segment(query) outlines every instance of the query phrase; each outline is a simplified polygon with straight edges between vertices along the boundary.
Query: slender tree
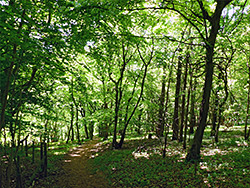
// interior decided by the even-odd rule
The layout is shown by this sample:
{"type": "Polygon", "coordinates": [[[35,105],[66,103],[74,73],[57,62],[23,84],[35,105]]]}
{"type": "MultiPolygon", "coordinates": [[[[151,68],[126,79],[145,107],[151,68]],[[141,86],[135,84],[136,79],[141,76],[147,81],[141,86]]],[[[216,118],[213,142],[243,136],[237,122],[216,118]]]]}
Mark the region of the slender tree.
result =
{"type": "Polygon", "coordinates": [[[165,117],[164,113],[165,115],[164,109],[165,111],[165,101],[166,85],[166,66],[164,63],[163,67],[163,71],[162,82],[161,92],[159,100],[160,104],[159,105],[159,121],[157,125],[159,125],[156,128],[156,134],[158,137],[162,137],[163,135],[165,123],[165,117]]]}
{"type": "Polygon", "coordinates": [[[179,128],[179,107],[180,95],[181,79],[181,73],[182,73],[181,69],[182,67],[181,56],[178,57],[177,71],[176,80],[175,95],[175,99],[174,112],[172,128],[173,130],[172,140],[178,140],[179,128]]]}

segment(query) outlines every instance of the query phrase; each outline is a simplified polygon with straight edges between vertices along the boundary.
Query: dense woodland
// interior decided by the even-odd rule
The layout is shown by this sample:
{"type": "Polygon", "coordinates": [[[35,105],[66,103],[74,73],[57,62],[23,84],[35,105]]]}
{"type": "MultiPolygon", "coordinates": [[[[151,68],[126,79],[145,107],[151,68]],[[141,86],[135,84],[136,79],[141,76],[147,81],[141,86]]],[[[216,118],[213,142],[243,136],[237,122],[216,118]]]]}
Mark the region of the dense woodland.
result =
{"type": "Polygon", "coordinates": [[[43,176],[47,176],[47,151],[49,145],[61,141],[65,144],[72,143],[82,144],[86,140],[97,136],[111,143],[111,148],[121,152],[126,138],[133,135],[159,139],[163,145],[162,156],[166,155],[166,148],[168,143],[176,140],[186,152],[185,162],[195,162],[202,157],[200,151],[205,130],[209,130],[209,139],[214,143],[220,143],[221,127],[226,130],[236,126],[241,127],[241,136],[245,143],[249,143],[250,128],[249,124],[250,82],[250,1],[246,0],[82,0],[75,1],[66,0],[1,0],[0,27],[0,127],[0,187],[22,187],[21,159],[26,155],[34,162],[34,149],[39,150],[41,159],[38,166],[43,176]]]}

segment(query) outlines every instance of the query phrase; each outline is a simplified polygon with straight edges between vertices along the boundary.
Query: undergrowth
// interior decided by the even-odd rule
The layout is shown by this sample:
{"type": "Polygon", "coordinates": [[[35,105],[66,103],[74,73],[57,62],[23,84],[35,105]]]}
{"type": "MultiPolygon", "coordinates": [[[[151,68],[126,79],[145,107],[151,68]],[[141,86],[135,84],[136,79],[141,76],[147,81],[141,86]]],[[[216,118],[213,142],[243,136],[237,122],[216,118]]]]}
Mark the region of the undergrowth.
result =
{"type": "Polygon", "coordinates": [[[110,187],[250,187],[250,157],[249,142],[244,141],[241,137],[233,136],[227,132],[225,135],[221,135],[221,141],[215,144],[212,138],[206,140],[203,144],[202,151],[202,157],[201,161],[194,164],[186,163],[185,160],[186,151],[182,150],[182,143],[173,142],[169,142],[167,146],[166,158],[162,159],[162,146],[160,141],[156,139],[131,140],[132,138],[126,141],[123,149],[119,150],[108,150],[103,153],[94,159],[90,161],[93,168],[92,174],[100,171],[106,175],[110,183],[110,187]]]}

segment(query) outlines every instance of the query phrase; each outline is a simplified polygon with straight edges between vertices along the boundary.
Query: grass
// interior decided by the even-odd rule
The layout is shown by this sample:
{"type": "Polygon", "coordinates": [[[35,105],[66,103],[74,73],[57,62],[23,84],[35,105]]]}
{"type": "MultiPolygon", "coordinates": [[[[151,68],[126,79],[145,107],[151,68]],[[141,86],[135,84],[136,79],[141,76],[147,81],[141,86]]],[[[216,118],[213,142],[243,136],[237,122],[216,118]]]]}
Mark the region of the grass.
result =
{"type": "MultiPolygon", "coordinates": [[[[243,132],[242,127],[236,127],[236,129],[232,129],[225,132],[220,131],[219,138],[219,142],[215,144],[214,138],[210,136],[210,128],[205,130],[201,153],[202,157],[201,161],[196,164],[185,163],[186,151],[182,149],[182,144],[175,141],[170,141],[170,132],[166,152],[166,158],[162,159],[162,143],[157,139],[147,139],[146,136],[128,135],[122,150],[107,150],[100,152],[94,158],[89,160],[90,165],[93,167],[92,171],[93,175],[98,172],[105,175],[109,182],[108,187],[250,187],[250,156],[249,143],[243,139],[243,132]]],[[[63,172],[60,164],[65,154],[78,145],[77,143],[54,142],[49,144],[48,155],[48,177],[44,179],[40,175],[40,150],[38,145],[35,149],[35,163],[31,164],[32,158],[31,151],[33,150],[30,147],[28,157],[26,157],[24,151],[20,153],[23,183],[26,187],[35,186],[34,182],[38,182],[48,188],[51,182],[56,181],[56,176],[63,172]]],[[[15,173],[12,177],[13,186],[15,183],[15,173]]],[[[103,142],[108,143],[112,142],[112,138],[103,142]]],[[[8,163],[3,163],[2,167],[6,168],[8,163]]],[[[3,150],[0,150],[0,156],[3,156],[3,150]]],[[[2,162],[7,162],[6,158],[2,158],[2,162]]],[[[9,148],[7,148],[7,154],[10,153],[9,148]]],[[[220,130],[224,130],[223,126],[220,130]]]]}
{"type": "Polygon", "coordinates": [[[175,141],[169,142],[167,147],[166,158],[162,158],[161,154],[162,144],[156,139],[149,140],[147,139],[130,138],[126,140],[123,149],[119,150],[108,150],[91,161],[91,165],[93,166],[93,174],[100,170],[109,179],[110,187],[250,187],[250,154],[249,145],[250,143],[243,140],[242,131],[238,130],[232,130],[229,132],[220,132],[220,142],[216,144],[210,136],[210,132],[208,129],[204,135],[204,140],[202,150],[202,157],[201,162],[194,164],[190,164],[185,162],[186,151],[182,150],[182,144],[175,141]]]}
{"type": "Polygon", "coordinates": [[[249,187],[250,185],[250,157],[249,159],[250,153],[249,148],[240,147],[237,151],[230,150],[227,154],[222,154],[218,153],[212,156],[207,156],[202,160],[207,162],[204,162],[200,165],[203,170],[200,172],[203,173],[204,180],[208,182],[207,183],[213,187],[249,187]]]}
{"type": "Polygon", "coordinates": [[[198,182],[196,178],[200,176],[194,173],[194,169],[192,165],[187,165],[177,160],[179,156],[174,156],[168,157],[163,160],[161,156],[157,155],[153,155],[148,158],[142,157],[135,159],[131,153],[131,149],[126,151],[111,151],[106,153],[100,157],[95,159],[94,163],[96,167],[95,170],[100,170],[104,172],[106,176],[110,178],[110,186],[113,187],[168,187],[172,186],[181,187],[191,185],[202,188],[203,184],[200,177],[198,182]]]}

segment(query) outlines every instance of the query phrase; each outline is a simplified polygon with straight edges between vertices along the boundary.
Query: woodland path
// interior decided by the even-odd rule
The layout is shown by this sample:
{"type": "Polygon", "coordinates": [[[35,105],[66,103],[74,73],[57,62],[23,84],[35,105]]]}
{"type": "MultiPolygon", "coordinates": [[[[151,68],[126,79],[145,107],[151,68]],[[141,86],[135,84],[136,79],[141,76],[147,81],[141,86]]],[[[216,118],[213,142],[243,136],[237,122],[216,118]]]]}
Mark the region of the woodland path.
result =
{"type": "Polygon", "coordinates": [[[67,154],[65,156],[62,162],[62,168],[63,172],[61,176],[57,177],[57,181],[56,181],[55,185],[54,185],[50,187],[71,188],[104,188],[109,187],[107,181],[104,176],[101,172],[98,172],[94,174],[91,171],[91,167],[88,163],[88,160],[92,160],[95,156],[97,152],[101,152],[102,151],[109,146],[107,146],[102,145],[102,143],[99,138],[94,138],[94,140],[90,141],[87,142],[72,150],[67,154]]]}

